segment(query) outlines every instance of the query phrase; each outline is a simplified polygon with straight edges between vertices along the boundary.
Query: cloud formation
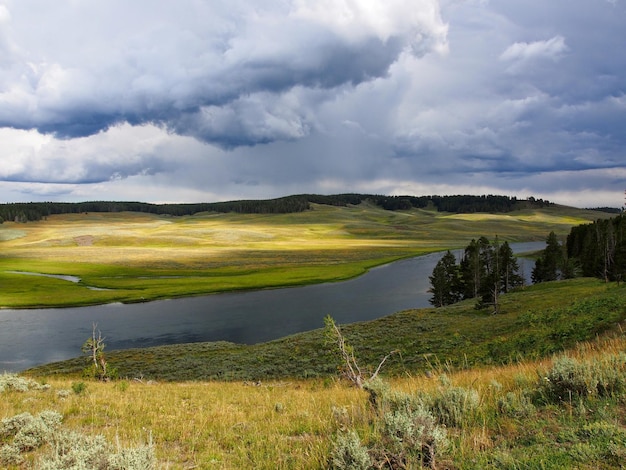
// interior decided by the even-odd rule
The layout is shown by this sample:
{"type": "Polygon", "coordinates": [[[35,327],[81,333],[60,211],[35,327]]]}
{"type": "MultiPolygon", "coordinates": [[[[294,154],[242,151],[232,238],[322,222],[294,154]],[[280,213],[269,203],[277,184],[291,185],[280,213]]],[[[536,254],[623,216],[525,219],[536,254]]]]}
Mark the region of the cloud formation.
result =
{"type": "Polygon", "coordinates": [[[165,202],[274,197],[301,192],[454,193],[533,195],[579,206],[618,205],[625,185],[626,57],[619,52],[625,41],[626,4],[621,0],[596,3],[574,0],[565,5],[537,0],[367,0],[270,0],[261,3],[248,0],[200,2],[133,1],[51,2],[44,0],[0,0],[0,200],[64,199],[75,200],[110,198],[165,202]]]}
{"type": "Polygon", "coordinates": [[[1,75],[6,87],[0,99],[0,125],[49,133],[61,138],[87,137],[126,121],[135,125],[160,124],[177,132],[227,146],[258,143],[301,136],[307,126],[300,124],[299,130],[287,129],[302,118],[286,107],[282,95],[297,87],[327,90],[347,85],[355,85],[386,74],[390,66],[405,49],[419,55],[445,46],[445,27],[441,21],[434,0],[375,2],[268,1],[259,6],[254,2],[197,2],[185,0],[171,4],[160,2],[157,9],[152,1],[127,2],[116,0],[87,5],[76,2],[59,5],[44,1],[29,0],[3,5],[2,25],[8,65],[1,75]],[[233,119],[261,119],[264,130],[259,131],[244,123],[234,126],[233,119]],[[272,97],[283,102],[276,111],[272,97]],[[28,32],[37,30],[36,38],[25,37],[28,32]]]}

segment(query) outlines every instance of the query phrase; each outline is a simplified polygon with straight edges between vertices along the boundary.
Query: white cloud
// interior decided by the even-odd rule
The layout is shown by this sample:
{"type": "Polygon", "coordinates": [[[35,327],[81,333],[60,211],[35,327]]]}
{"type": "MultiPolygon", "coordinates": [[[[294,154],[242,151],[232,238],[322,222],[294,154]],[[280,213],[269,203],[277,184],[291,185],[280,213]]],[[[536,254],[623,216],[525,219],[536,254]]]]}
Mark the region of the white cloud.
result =
{"type": "Polygon", "coordinates": [[[302,119],[296,108],[287,111],[281,95],[297,87],[332,89],[384,76],[406,47],[422,54],[445,47],[446,28],[440,17],[436,0],[405,1],[333,2],[322,6],[313,1],[224,2],[199,3],[191,0],[161,4],[161,8],[146,0],[129,3],[118,0],[96,3],[91,10],[81,3],[53,4],[39,0],[8,3],[13,25],[8,34],[10,42],[17,45],[12,54],[13,66],[0,71],[0,82],[6,84],[0,96],[0,125],[55,133],[63,137],[80,137],[96,133],[123,122],[141,124],[156,122],[170,126],[178,132],[210,140],[216,133],[182,128],[185,123],[198,124],[204,129],[207,109],[223,119],[245,119],[242,112],[261,113],[266,132],[248,132],[251,126],[244,125],[238,128],[239,137],[218,136],[214,142],[236,145],[237,141],[253,143],[302,135],[302,130],[293,130],[293,123],[302,119]],[[336,12],[338,7],[348,13],[337,18],[329,13],[336,12]],[[259,110],[260,100],[268,104],[266,110],[259,110]],[[283,111],[276,111],[272,95],[283,111]],[[250,99],[250,95],[259,93],[262,98],[250,99]]]}
{"type": "Polygon", "coordinates": [[[565,43],[565,39],[561,36],[556,36],[552,38],[544,41],[537,41],[529,43],[525,42],[517,42],[507,48],[500,57],[503,60],[528,60],[540,58],[559,59],[568,49],[565,43]]]}
{"type": "Polygon", "coordinates": [[[164,2],[159,0],[50,2],[46,0],[0,0],[0,200],[53,198],[79,200],[103,197],[170,202],[283,196],[290,193],[352,191],[398,193],[490,192],[549,198],[549,194],[565,195],[622,193],[626,177],[617,170],[626,167],[625,104],[626,56],[617,53],[626,39],[624,4],[575,0],[565,4],[535,0],[410,0],[372,1],[237,0],[164,2]]]}

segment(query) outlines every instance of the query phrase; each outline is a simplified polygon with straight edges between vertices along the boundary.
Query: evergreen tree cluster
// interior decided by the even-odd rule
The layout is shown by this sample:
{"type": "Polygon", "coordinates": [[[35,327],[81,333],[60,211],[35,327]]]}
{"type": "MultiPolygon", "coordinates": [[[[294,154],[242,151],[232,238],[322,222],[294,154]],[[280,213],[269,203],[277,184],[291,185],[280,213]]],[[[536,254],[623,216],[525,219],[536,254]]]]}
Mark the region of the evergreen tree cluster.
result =
{"type": "Polygon", "coordinates": [[[543,207],[551,203],[533,198],[523,201],[514,197],[502,196],[386,196],[348,193],[336,195],[324,195],[302,194],[267,200],[245,200],[209,203],[174,204],[154,204],[139,202],[94,201],[74,203],[52,202],[12,203],[0,204],[0,224],[4,221],[24,222],[41,220],[50,215],[61,214],[95,212],[117,212],[130,211],[162,215],[182,216],[205,212],[260,214],[297,213],[310,209],[310,203],[339,206],[357,205],[365,201],[369,201],[387,210],[405,210],[413,208],[425,208],[430,206],[441,212],[463,213],[484,212],[507,212],[528,207],[543,207]]]}
{"type": "Polygon", "coordinates": [[[564,249],[559,242],[555,233],[551,231],[546,240],[546,247],[540,254],[535,263],[531,276],[533,283],[545,282],[575,277],[575,270],[565,254],[564,249]]]}
{"type": "Polygon", "coordinates": [[[600,219],[590,224],[580,225],[572,228],[566,242],[566,253],[568,258],[573,260],[579,274],[588,277],[597,277],[609,281],[620,281],[626,277],[626,217],[622,214],[616,217],[608,219],[600,219]]]}
{"type": "Polygon", "coordinates": [[[477,308],[492,306],[496,314],[499,310],[498,299],[500,294],[508,292],[515,287],[523,285],[523,278],[519,272],[519,265],[507,241],[500,245],[497,238],[493,244],[484,236],[476,240],[472,240],[465,249],[459,264],[454,255],[449,251],[439,260],[429,278],[431,285],[429,292],[433,294],[429,302],[436,307],[452,304],[460,300],[473,298],[477,299],[477,308]]]}

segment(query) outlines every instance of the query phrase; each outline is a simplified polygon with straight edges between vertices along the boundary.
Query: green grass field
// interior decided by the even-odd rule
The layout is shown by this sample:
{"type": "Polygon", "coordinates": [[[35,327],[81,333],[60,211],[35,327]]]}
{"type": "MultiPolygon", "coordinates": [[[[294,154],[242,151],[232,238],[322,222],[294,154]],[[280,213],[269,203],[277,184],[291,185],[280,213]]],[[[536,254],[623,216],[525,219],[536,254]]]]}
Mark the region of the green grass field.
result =
{"type": "MultiPolygon", "coordinates": [[[[251,346],[222,343],[203,343],[107,352],[108,365],[118,369],[119,379],[103,383],[84,377],[85,357],[39,367],[16,377],[0,375],[0,466],[13,470],[40,468],[45,458],[68,463],[45,468],[80,468],[63,444],[68,436],[80,436],[102,469],[106,454],[126,450],[137,459],[148,442],[157,462],[151,466],[127,466],[122,468],[197,469],[330,469],[341,436],[352,430],[371,459],[386,455],[389,468],[421,468],[423,445],[399,447],[399,433],[387,437],[391,425],[406,424],[414,435],[420,432],[411,420],[412,407],[424,409],[445,432],[445,444],[436,449],[437,467],[456,470],[509,469],[617,469],[626,467],[626,287],[589,278],[532,285],[501,296],[501,314],[476,309],[472,300],[438,309],[407,310],[373,321],[340,326],[362,369],[371,371],[388,352],[397,351],[384,365],[385,401],[373,407],[369,394],[339,379],[340,361],[321,329],[251,346]],[[26,418],[53,410],[63,420],[54,431],[26,418]],[[96,455],[94,439],[102,437],[110,446],[96,455]],[[403,416],[390,414],[393,403],[406,411],[403,416]],[[23,388],[23,378],[34,378],[37,382],[23,388]]],[[[127,213],[60,216],[36,223],[0,225],[0,304],[4,306],[69,305],[166,297],[334,280],[354,276],[379,263],[426,252],[464,246],[473,238],[496,235],[509,242],[543,240],[551,230],[564,237],[572,226],[603,216],[599,213],[554,207],[539,211],[504,214],[443,215],[428,211],[387,212],[366,204],[344,208],[321,206],[301,214],[259,216],[206,214],[178,219],[127,213]],[[10,273],[16,271],[80,276],[82,283],[10,273]],[[113,290],[91,291],[86,285],[113,290]]],[[[96,468],[93,460],[84,468],[96,468]]]]}
{"type": "Polygon", "coordinates": [[[17,308],[85,305],[112,302],[134,302],[237,290],[281,287],[342,280],[357,276],[374,266],[405,257],[451,248],[465,247],[471,239],[484,235],[511,242],[543,240],[551,230],[562,236],[567,234],[572,226],[602,217],[601,213],[554,206],[546,209],[498,214],[449,214],[420,209],[392,212],[365,203],[353,207],[313,206],[313,210],[300,213],[273,215],[205,214],[183,217],[170,217],[133,213],[96,213],[53,216],[44,221],[21,224],[9,222],[0,225],[0,306],[17,308]],[[74,283],[57,279],[16,274],[15,271],[78,276],[82,282],[74,283]]]}
{"type": "MultiPolygon", "coordinates": [[[[363,369],[371,369],[391,350],[400,350],[382,369],[389,396],[407,406],[423,403],[445,427],[447,446],[437,450],[438,469],[618,469],[626,466],[626,288],[588,278],[534,286],[502,296],[503,308],[499,316],[476,310],[467,302],[439,309],[408,310],[374,321],[341,327],[363,369]]],[[[332,350],[319,330],[256,346],[206,343],[114,352],[108,355],[109,365],[119,367],[122,378],[109,382],[97,382],[80,376],[86,358],[54,364],[28,371],[26,375],[51,386],[45,390],[0,390],[0,419],[53,409],[62,415],[64,428],[85,436],[101,435],[118,448],[133,448],[152,441],[158,468],[169,469],[327,469],[339,435],[353,429],[373,456],[380,451],[386,426],[380,411],[370,405],[368,394],[339,379],[332,350]]],[[[25,464],[7,467],[13,469],[28,468],[55,450],[54,445],[47,444],[23,453],[25,464]]],[[[406,468],[420,469],[420,459],[413,457],[406,468]]],[[[0,446],[11,443],[10,434],[0,435],[0,446]]]]}

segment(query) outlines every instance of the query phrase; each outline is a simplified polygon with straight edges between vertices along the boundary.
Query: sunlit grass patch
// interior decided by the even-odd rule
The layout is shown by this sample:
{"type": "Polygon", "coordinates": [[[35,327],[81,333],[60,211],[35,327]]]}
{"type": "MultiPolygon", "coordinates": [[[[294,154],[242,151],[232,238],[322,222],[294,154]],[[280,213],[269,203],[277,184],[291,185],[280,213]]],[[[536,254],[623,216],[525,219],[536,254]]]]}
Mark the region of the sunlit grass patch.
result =
{"type": "MultiPolygon", "coordinates": [[[[510,241],[541,240],[553,229],[564,235],[575,216],[567,212],[560,221],[559,211],[550,209],[501,215],[482,214],[452,215],[416,209],[399,212],[387,211],[365,203],[358,206],[338,207],[314,205],[312,210],[291,214],[200,214],[182,217],[169,217],[137,213],[92,213],[51,216],[45,220],[23,224],[6,222],[0,226],[0,245],[3,255],[0,259],[0,272],[23,270],[42,273],[76,275],[84,280],[83,285],[120,289],[116,294],[83,292],[80,286],[61,286],[32,279],[22,279],[25,286],[33,281],[32,292],[42,293],[29,297],[10,280],[5,284],[0,306],[79,305],[117,300],[132,301],[217,292],[230,289],[254,289],[340,280],[361,274],[370,267],[393,260],[430,252],[464,247],[472,239],[484,235],[510,241]],[[187,277],[188,283],[174,279],[187,277]],[[19,233],[19,237],[1,235],[19,233]]],[[[582,218],[592,215],[580,210],[582,218]]]]}

